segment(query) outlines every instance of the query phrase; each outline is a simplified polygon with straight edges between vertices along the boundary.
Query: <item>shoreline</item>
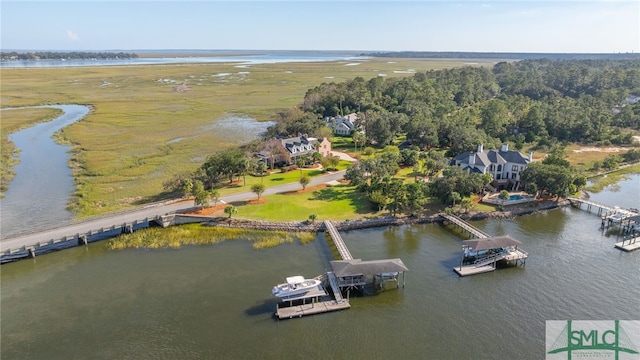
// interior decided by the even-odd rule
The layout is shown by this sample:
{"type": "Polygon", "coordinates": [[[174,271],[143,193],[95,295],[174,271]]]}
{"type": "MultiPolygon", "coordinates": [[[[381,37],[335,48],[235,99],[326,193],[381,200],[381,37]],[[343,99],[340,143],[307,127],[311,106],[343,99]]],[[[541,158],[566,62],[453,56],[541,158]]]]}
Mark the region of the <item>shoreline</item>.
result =
{"type": "MultiPolygon", "coordinates": [[[[324,221],[303,221],[281,222],[242,219],[238,218],[194,216],[186,213],[176,213],[171,216],[181,216],[180,224],[170,225],[161,227],[174,227],[181,224],[198,223],[202,226],[239,229],[243,230],[276,231],[291,233],[299,232],[316,233],[325,231],[324,221]]],[[[114,227],[95,234],[64,238],[5,252],[0,255],[0,264],[10,263],[74,247],[81,246],[100,241],[113,239],[124,233],[131,233],[151,227],[148,222],[144,224],[135,224],[121,228],[114,227]]],[[[376,218],[339,221],[333,223],[338,231],[345,231],[394,226],[417,224],[441,223],[445,220],[441,216],[442,212],[430,215],[417,217],[411,216],[394,217],[390,216],[376,218]]],[[[457,215],[464,220],[502,219],[534,214],[571,205],[567,199],[559,201],[545,201],[535,206],[515,207],[507,211],[471,212],[457,215]]],[[[180,245],[190,245],[177,242],[180,245]]]]}
{"type": "MultiPolygon", "coordinates": [[[[252,230],[282,231],[295,232],[317,232],[324,231],[324,225],[322,221],[317,221],[313,222],[305,221],[280,222],[234,218],[230,219],[225,217],[212,217],[210,221],[201,223],[205,226],[214,226],[252,230]]],[[[333,222],[337,230],[344,231],[390,226],[396,226],[414,224],[438,223],[442,222],[441,213],[424,216],[397,216],[399,217],[387,216],[378,218],[338,221],[333,222]]],[[[514,206],[510,209],[503,211],[477,212],[469,212],[456,215],[464,220],[476,221],[487,219],[502,219],[535,214],[571,205],[567,199],[559,201],[545,201],[535,206],[524,206],[518,207],[514,206]]],[[[585,196],[583,191],[581,197],[585,196]]]]}

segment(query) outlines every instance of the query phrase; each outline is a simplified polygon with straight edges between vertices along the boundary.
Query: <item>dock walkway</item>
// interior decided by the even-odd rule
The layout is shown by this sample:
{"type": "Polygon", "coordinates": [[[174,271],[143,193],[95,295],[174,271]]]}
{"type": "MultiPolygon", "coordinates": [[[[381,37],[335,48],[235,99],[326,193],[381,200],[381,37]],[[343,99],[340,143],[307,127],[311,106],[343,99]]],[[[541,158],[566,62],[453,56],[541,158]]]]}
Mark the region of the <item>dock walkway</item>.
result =
{"type": "Polygon", "coordinates": [[[455,224],[472,235],[476,238],[481,239],[490,238],[490,236],[482,231],[474,227],[458,217],[454,215],[442,214],[441,215],[442,218],[455,224]]]}
{"type": "Polygon", "coordinates": [[[600,203],[588,200],[576,198],[568,198],[571,204],[579,208],[584,203],[587,207],[587,211],[591,210],[592,206],[598,208],[598,215],[600,215],[604,209],[607,213],[616,214],[620,214],[623,219],[633,216],[638,215],[638,214],[632,211],[624,209],[617,207],[613,207],[600,203]]]}
{"type": "Polygon", "coordinates": [[[335,300],[338,302],[342,302],[346,300],[342,297],[342,295],[339,285],[338,287],[338,282],[336,277],[334,273],[332,272],[327,272],[327,276],[329,281],[329,283],[334,294],[335,300]]]}
{"type": "Polygon", "coordinates": [[[324,223],[326,230],[330,235],[339,253],[343,260],[354,260],[344,241],[340,235],[332,222],[328,220],[325,220],[324,223]]]}

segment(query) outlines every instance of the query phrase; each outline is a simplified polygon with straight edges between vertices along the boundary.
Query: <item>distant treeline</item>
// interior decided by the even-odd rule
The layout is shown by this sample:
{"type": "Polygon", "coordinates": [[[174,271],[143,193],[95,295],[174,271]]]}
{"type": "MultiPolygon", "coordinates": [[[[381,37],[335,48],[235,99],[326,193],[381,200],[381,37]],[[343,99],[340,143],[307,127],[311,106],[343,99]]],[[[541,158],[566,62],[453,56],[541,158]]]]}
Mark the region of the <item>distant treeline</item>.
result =
{"type": "Polygon", "coordinates": [[[383,57],[400,58],[453,58],[486,59],[517,60],[545,59],[560,60],[619,60],[640,59],[640,53],[612,53],[608,54],[604,53],[598,54],[570,53],[530,53],[486,52],[427,52],[402,51],[398,52],[381,52],[363,53],[359,56],[383,57]]]}
{"type": "Polygon", "coordinates": [[[471,66],[422,72],[406,77],[375,77],[367,80],[361,77],[346,81],[324,83],[308,90],[302,102],[297,108],[278,114],[276,124],[268,128],[265,135],[269,137],[302,134],[320,137],[326,124],[324,118],[353,113],[359,114],[356,126],[366,137],[364,146],[373,145],[381,148],[403,137],[409,143],[422,149],[447,149],[450,156],[473,150],[481,143],[487,148],[500,148],[502,143],[512,143],[518,150],[527,143],[545,150],[557,144],[575,143],[604,145],[625,145],[633,143],[633,137],[640,129],[640,60],[539,60],[502,61],[489,68],[485,66],[471,66]]]}
{"type": "Polygon", "coordinates": [[[0,60],[4,61],[17,60],[93,60],[91,59],[104,60],[129,59],[138,57],[136,53],[113,52],[52,52],[46,51],[44,52],[0,52],[0,60]]]}

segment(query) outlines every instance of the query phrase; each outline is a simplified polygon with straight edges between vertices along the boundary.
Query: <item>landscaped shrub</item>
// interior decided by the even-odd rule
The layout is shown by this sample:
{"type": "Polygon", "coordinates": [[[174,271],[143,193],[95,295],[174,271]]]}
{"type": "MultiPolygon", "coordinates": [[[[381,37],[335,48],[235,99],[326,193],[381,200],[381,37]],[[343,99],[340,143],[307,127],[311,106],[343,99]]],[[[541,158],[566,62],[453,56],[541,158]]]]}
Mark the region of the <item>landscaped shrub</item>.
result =
{"type": "Polygon", "coordinates": [[[294,164],[290,165],[281,167],[281,172],[284,173],[295,170],[299,169],[298,168],[298,166],[294,164]]]}

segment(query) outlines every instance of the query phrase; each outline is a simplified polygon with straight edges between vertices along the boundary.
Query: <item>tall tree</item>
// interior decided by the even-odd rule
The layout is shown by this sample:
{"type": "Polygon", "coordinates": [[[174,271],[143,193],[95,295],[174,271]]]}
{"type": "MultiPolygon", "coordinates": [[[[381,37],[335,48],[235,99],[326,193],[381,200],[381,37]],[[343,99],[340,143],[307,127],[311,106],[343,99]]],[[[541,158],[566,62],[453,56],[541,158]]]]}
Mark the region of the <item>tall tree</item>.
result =
{"type": "Polygon", "coordinates": [[[251,186],[251,191],[255,193],[257,196],[259,201],[261,196],[264,192],[266,188],[264,184],[255,184],[251,186]]]}
{"type": "Polygon", "coordinates": [[[303,190],[305,190],[307,185],[309,184],[311,180],[309,176],[306,174],[300,175],[299,182],[302,186],[303,190]]]}

